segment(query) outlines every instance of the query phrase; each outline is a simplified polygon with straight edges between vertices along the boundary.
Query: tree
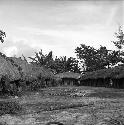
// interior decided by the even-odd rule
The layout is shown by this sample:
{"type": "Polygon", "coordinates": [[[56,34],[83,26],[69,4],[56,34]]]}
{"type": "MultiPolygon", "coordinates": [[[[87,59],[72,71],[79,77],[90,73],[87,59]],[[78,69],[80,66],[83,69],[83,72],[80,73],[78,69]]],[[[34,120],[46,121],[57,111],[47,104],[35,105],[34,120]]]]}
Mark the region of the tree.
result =
{"type": "Polygon", "coordinates": [[[119,58],[119,62],[124,63],[124,49],[123,51],[124,47],[124,33],[121,26],[120,26],[118,30],[115,34],[117,39],[117,41],[112,41],[117,48],[118,50],[115,52],[118,53],[119,58]]]}
{"type": "Polygon", "coordinates": [[[76,58],[71,57],[67,58],[66,56],[60,57],[58,59],[57,55],[55,59],[54,60],[53,55],[51,50],[48,54],[44,55],[42,51],[43,50],[39,51],[41,52],[35,53],[35,57],[29,57],[32,61],[30,62],[37,65],[46,67],[47,68],[51,69],[51,72],[52,70],[54,74],[62,72],[71,71],[76,72],[80,72],[80,69],[78,65],[78,60],[74,59],[76,58]]]}
{"type": "Polygon", "coordinates": [[[76,48],[76,52],[74,52],[78,55],[77,56],[81,61],[86,68],[84,69],[87,71],[93,71],[101,69],[110,68],[110,67],[115,65],[116,64],[121,60],[120,56],[120,52],[118,51],[106,50],[108,49],[104,46],[100,46],[100,48],[98,49],[92,48],[94,47],[86,46],[85,44],[81,44],[81,46],[76,48]]]}
{"type": "Polygon", "coordinates": [[[38,65],[43,66],[47,68],[50,68],[53,62],[53,55],[51,50],[48,54],[44,55],[41,49],[38,53],[36,51],[35,53],[35,57],[28,57],[33,61],[30,63],[34,63],[38,65]]]}
{"type": "Polygon", "coordinates": [[[118,40],[116,41],[112,41],[116,47],[120,50],[123,49],[124,43],[124,34],[121,26],[120,25],[118,32],[115,33],[116,36],[118,40]]]}
{"type": "Polygon", "coordinates": [[[6,33],[1,30],[0,31],[0,40],[3,44],[4,40],[4,37],[6,37],[6,33]]]}
{"type": "Polygon", "coordinates": [[[115,65],[121,60],[120,53],[119,51],[113,50],[107,50],[107,48],[102,46],[97,50],[97,51],[99,55],[98,57],[100,58],[99,62],[100,61],[99,63],[106,68],[110,68],[110,67],[115,65]]]}
{"type": "Polygon", "coordinates": [[[64,56],[59,58],[56,57],[54,63],[54,68],[56,71],[56,73],[64,72],[71,71],[79,73],[80,71],[79,64],[78,66],[79,61],[77,60],[75,60],[77,59],[72,57],[66,58],[68,57],[64,56]]]}
{"type": "Polygon", "coordinates": [[[78,58],[79,58],[82,63],[82,66],[83,64],[86,68],[86,71],[93,71],[98,69],[101,68],[100,63],[99,64],[100,60],[99,55],[97,50],[95,48],[88,46],[84,45],[86,44],[81,44],[79,48],[78,46],[75,50],[76,50],[75,54],[76,53],[78,58]]]}
{"type": "Polygon", "coordinates": [[[118,33],[117,31],[115,34],[117,38],[117,41],[112,41],[114,44],[118,49],[119,50],[106,50],[108,49],[104,46],[100,46],[100,48],[98,49],[96,49],[90,46],[86,46],[85,44],[81,44],[79,48],[78,46],[75,50],[75,54],[76,52],[77,56],[80,60],[80,61],[84,67],[86,71],[92,71],[100,69],[109,68],[115,65],[119,62],[120,62],[124,63],[124,53],[123,49],[124,45],[124,34],[122,28],[123,27],[119,27],[118,33]]]}
{"type": "Polygon", "coordinates": [[[78,63],[79,65],[79,61],[75,58],[71,57],[69,59],[68,57],[67,64],[67,69],[70,71],[77,72],[75,73],[80,73],[80,69],[78,63]]]}

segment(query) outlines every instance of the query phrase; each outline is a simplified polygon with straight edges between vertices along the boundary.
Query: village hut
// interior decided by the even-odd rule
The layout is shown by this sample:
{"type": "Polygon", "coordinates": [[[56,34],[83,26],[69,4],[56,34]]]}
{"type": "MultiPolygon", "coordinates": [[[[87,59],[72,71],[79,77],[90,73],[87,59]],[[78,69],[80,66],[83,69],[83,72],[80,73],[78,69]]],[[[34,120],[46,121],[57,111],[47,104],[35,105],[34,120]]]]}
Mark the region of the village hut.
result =
{"type": "MultiPolygon", "coordinates": [[[[20,71],[22,83],[25,82],[26,84],[26,86],[37,86],[37,85],[41,86],[39,85],[43,86],[47,86],[51,80],[52,79],[55,77],[53,76],[52,72],[49,72],[51,71],[43,67],[37,66],[33,64],[29,64],[26,60],[22,60],[21,58],[11,57],[11,61],[12,59],[16,65],[17,64],[20,68],[20,71]]],[[[24,83],[23,85],[25,85],[24,83]]]]}
{"type": "Polygon", "coordinates": [[[38,79],[41,83],[42,82],[43,87],[54,86],[54,82],[55,78],[54,75],[51,70],[46,68],[43,66],[37,66],[30,64],[28,64],[32,66],[32,69],[37,78],[37,81],[38,79]]]}
{"type": "Polygon", "coordinates": [[[62,81],[61,84],[65,86],[69,85],[73,86],[71,85],[79,85],[79,79],[81,74],[72,72],[65,72],[57,74],[54,76],[63,80],[62,81]]]}
{"type": "Polygon", "coordinates": [[[113,69],[114,71],[112,72],[114,72],[112,76],[112,80],[113,84],[112,86],[115,88],[124,88],[124,66],[118,66],[113,69]]]}
{"type": "Polygon", "coordinates": [[[11,63],[11,62],[8,57],[4,56],[0,54],[0,84],[1,88],[0,86],[2,92],[15,91],[16,91],[16,82],[20,80],[21,76],[19,72],[17,67],[11,63]]]}
{"type": "Polygon", "coordinates": [[[123,66],[118,66],[111,68],[107,69],[103,69],[91,72],[88,72],[82,75],[80,81],[81,81],[81,85],[89,86],[93,86],[97,87],[95,86],[106,87],[120,88],[124,88],[124,66],[122,65],[123,66]]]}
{"type": "Polygon", "coordinates": [[[124,70],[123,72],[119,74],[114,77],[113,76],[112,82],[113,80],[113,87],[116,88],[123,88],[124,90],[124,70]]]}
{"type": "Polygon", "coordinates": [[[88,72],[82,75],[80,81],[81,81],[81,85],[89,86],[100,87],[109,87],[110,86],[112,71],[112,69],[103,69],[99,70],[90,72],[88,72]]]}
{"type": "Polygon", "coordinates": [[[31,64],[30,66],[26,60],[22,60],[21,58],[11,57],[10,58],[14,63],[15,64],[18,66],[20,74],[21,74],[21,80],[25,81],[29,81],[29,82],[37,79],[38,78],[34,75],[34,71],[33,73],[32,70],[31,64]]]}

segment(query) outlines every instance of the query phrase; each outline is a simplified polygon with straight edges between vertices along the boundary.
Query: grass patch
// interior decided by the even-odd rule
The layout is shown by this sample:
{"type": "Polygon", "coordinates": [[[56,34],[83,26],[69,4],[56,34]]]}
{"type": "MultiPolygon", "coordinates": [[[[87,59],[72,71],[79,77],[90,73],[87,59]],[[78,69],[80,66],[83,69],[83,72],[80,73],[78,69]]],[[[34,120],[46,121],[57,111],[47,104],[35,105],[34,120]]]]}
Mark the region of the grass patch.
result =
{"type": "Polygon", "coordinates": [[[25,104],[24,108],[25,107],[29,107],[26,109],[32,109],[32,111],[35,111],[37,113],[43,111],[48,111],[59,110],[73,108],[81,107],[90,106],[88,107],[95,105],[92,103],[87,104],[81,103],[77,102],[79,103],[76,103],[72,104],[74,103],[69,103],[55,102],[49,102],[45,103],[47,102],[43,102],[41,103],[40,101],[39,103],[33,104],[25,104]]]}

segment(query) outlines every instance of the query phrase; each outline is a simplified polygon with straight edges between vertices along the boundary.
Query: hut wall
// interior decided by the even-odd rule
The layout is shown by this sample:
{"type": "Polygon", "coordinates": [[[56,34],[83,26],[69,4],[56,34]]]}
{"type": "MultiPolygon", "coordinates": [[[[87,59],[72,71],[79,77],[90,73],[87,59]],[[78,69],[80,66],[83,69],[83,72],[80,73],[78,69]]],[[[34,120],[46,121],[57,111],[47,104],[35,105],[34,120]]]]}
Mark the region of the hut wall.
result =
{"type": "Polygon", "coordinates": [[[96,86],[99,87],[105,87],[105,83],[104,78],[98,78],[96,81],[96,86]]]}
{"type": "Polygon", "coordinates": [[[80,80],[80,85],[83,86],[89,86],[89,84],[90,80],[88,79],[83,79],[85,80],[80,80]]]}
{"type": "Polygon", "coordinates": [[[113,81],[113,83],[112,87],[115,88],[124,89],[124,78],[117,79],[115,78],[111,80],[113,81]]]}
{"type": "Polygon", "coordinates": [[[62,84],[65,86],[69,85],[68,84],[68,79],[62,79],[62,84]]]}
{"type": "Polygon", "coordinates": [[[110,78],[104,78],[106,79],[102,78],[97,78],[99,79],[85,79],[80,81],[80,85],[83,86],[87,86],[100,87],[110,87],[109,82],[110,84],[110,78]]]}
{"type": "Polygon", "coordinates": [[[110,78],[105,78],[104,81],[104,87],[108,87],[106,88],[110,87],[110,78]]]}
{"type": "Polygon", "coordinates": [[[118,88],[119,83],[119,79],[112,79],[113,83],[112,87],[114,88],[118,88]]]}
{"type": "Polygon", "coordinates": [[[45,79],[45,82],[46,86],[51,87],[53,86],[52,81],[51,79],[45,79]]]}
{"type": "Polygon", "coordinates": [[[65,86],[69,85],[72,86],[77,84],[78,82],[78,80],[70,78],[63,78],[62,81],[63,85],[65,86]]]}
{"type": "Polygon", "coordinates": [[[117,81],[119,81],[118,84],[118,88],[121,88],[119,89],[124,88],[124,78],[121,78],[117,81]]]}

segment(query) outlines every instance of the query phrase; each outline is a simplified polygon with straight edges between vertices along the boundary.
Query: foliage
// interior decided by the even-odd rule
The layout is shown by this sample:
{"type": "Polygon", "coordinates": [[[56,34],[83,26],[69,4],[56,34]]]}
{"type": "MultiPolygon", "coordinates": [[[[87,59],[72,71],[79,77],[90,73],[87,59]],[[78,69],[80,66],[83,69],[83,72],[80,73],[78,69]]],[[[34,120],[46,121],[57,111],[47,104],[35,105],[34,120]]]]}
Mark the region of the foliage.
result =
{"type": "Polygon", "coordinates": [[[88,46],[84,45],[86,44],[81,44],[79,48],[78,46],[76,49],[76,53],[78,57],[81,61],[81,62],[85,64],[86,68],[86,71],[91,71],[96,70],[100,68],[99,64],[100,65],[99,61],[100,63],[100,58],[97,56],[100,56],[95,48],[88,46]]]}
{"type": "Polygon", "coordinates": [[[104,46],[100,46],[100,48],[98,49],[92,48],[94,47],[86,46],[85,44],[81,44],[79,48],[78,46],[76,49],[76,53],[78,57],[81,61],[81,62],[85,64],[86,68],[86,71],[93,71],[101,69],[110,68],[110,66],[113,66],[122,60],[122,58],[120,56],[120,51],[110,50],[109,50],[104,46]]]}
{"type": "Polygon", "coordinates": [[[0,40],[3,44],[4,40],[4,37],[6,37],[6,33],[4,31],[0,30],[0,40]]]}
{"type": "Polygon", "coordinates": [[[115,33],[116,36],[118,40],[116,41],[112,41],[116,47],[120,50],[123,49],[124,43],[124,34],[121,26],[120,25],[118,32],[115,33]]]}
{"type": "Polygon", "coordinates": [[[45,67],[49,68],[53,60],[53,55],[51,50],[48,54],[44,55],[41,49],[38,53],[36,51],[35,53],[35,57],[34,58],[32,57],[28,57],[33,61],[30,63],[34,63],[41,66],[45,66],[45,67]]]}
{"type": "Polygon", "coordinates": [[[28,57],[32,60],[31,63],[33,64],[40,65],[38,66],[43,66],[50,69],[54,72],[54,74],[62,72],[71,71],[76,72],[80,72],[80,70],[78,64],[78,60],[74,59],[76,58],[70,57],[68,58],[65,56],[58,58],[57,56],[54,60],[53,55],[52,51],[51,50],[48,54],[44,55],[42,51],[41,49],[41,51],[37,53],[36,51],[34,59],[33,57],[28,57]]]}
{"type": "Polygon", "coordinates": [[[98,57],[100,62],[99,62],[102,66],[106,67],[107,65],[107,68],[111,68],[110,67],[115,65],[116,64],[121,61],[120,52],[120,51],[111,50],[107,50],[107,48],[106,47],[102,47],[101,45],[100,49],[97,50],[98,54],[98,56],[96,57],[98,57]]]}
{"type": "Polygon", "coordinates": [[[119,31],[116,33],[115,33],[118,40],[116,41],[112,41],[114,44],[118,49],[119,50],[109,50],[104,46],[100,46],[100,48],[98,49],[94,49],[96,48],[89,46],[84,45],[86,44],[81,44],[79,48],[78,46],[75,50],[75,54],[76,52],[77,56],[80,60],[80,63],[81,61],[83,68],[84,66],[85,71],[92,71],[102,69],[109,68],[115,65],[120,62],[124,63],[124,51],[122,50],[124,45],[124,34],[122,28],[123,27],[119,27],[119,31]]]}
{"type": "Polygon", "coordinates": [[[116,41],[112,41],[116,47],[117,47],[120,58],[120,62],[124,63],[124,49],[123,51],[124,45],[124,33],[121,26],[120,25],[118,32],[115,33],[116,37],[118,40],[116,41]]]}
{"type": "Polygon", "coordinates": [[[54,61],[54,66],[53,64],[55,71],[56,69],[56,73],[67,72],[67,71],[80,72],[80,70],[78,64],[78,60],[74,59],[76,58],[71,57],[67,58],[66,56],[58,58],[56,57],[54,61]]]}
{"type": "Polygon", "coordinates": [[[13,101],[9,102],[1,101],[0,104],[0,115],[9,114],[13,115],[17,115],[17,114],[21,113],[22,109],[23,110],[21,105],[16,102],[11,102],[13,101]]]}

